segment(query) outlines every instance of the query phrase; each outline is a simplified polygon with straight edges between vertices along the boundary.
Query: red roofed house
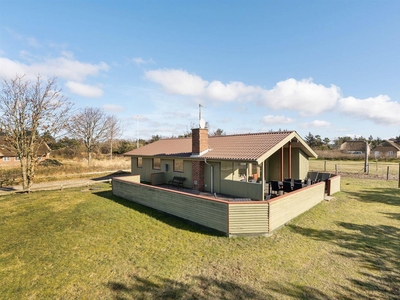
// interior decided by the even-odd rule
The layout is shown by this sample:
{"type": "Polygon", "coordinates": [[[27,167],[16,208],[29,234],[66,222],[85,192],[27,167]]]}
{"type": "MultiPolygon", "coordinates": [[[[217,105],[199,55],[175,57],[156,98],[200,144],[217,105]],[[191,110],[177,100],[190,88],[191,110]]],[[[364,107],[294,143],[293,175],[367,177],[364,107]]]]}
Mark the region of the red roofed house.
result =
{"type": "MultiPolygon", "coordinates": [[[[15,149],[7,143],[3,136],[0,136],[0,166],[16,166],[20,165],[20,162],[15,149]]],[[[39,147],[38,154],[38,160],[43,160],[49,158],[50,152],[51,151],[48,145],[47,144],[43,144],[39,147]]]]}
{"type": "MultiPolygon", "coordinates": [[[[302,139],[295,131],[291,131],[245,134],[214,136],[208,137],[208,129],[192,129],[192,138],[172,139],[162,139],[138,149],[132,150],[124,155],[132,158],[131,167],[132,174],[140,174],[141,180],[153,183],[152,174],[161,172],[165,174],[164,184],[171,180],[175,176],[185,177],[184,187],[204,191],[254,198],[243,193],[243,184],[250,182],[280,180],[285,178],[306,179],[308,171],[308,158],[318,156],[302,139]]],[[[263,199],[262,194],[254,199],[263,199]]]]}
{"type": "MultiPolygon", "coordinates": [[[[192,138],[179,138],[162,139],[124,154],[131,158],[131,177],[113,178],[113,193],[118,196],[221,231],[230,236],[247,234],[266,235],[294,217],[309,209],[324,199],[325,189],[325,182],[321,182],[266,201],[267,183],[273,180],[281,181],[285,178],[306,180],[309,169],[309,158],[317,158],[316,154],[295,131],[290,131],[229,135],[214,136],[209,137],[207,128],[192,129],[192,138]],[[187,189],[172,190],[164,187],[175,177],[184,178],[183,187],[198,191],[197,194],[189,193],[187,189]],[[221,195],[230,195],[230,200],[223,199],[221,195]]],[[[337,183],[331,184],[334,193],[340,189],[340,176],[337,183]]]]}
{"type": "Polygon", "coordinates": [[[379,145],[374,148],[374,157],[377,158],[400,158],[400,143],[390,140],[386,140],[388,141],[384,141],[379,145]]]}

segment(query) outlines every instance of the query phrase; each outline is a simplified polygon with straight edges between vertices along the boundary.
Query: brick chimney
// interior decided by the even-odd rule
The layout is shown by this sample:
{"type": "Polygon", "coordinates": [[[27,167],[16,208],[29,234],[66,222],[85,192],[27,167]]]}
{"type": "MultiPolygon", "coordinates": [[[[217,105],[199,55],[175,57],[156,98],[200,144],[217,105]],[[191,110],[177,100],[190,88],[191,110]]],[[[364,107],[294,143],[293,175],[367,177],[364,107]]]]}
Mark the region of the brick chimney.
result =
{"type": "MultiPolygon", "coordinates": [[[[208,146],[208,129],[198,128],[194,128],[196,129],[192,129],[192,156],[199,156],[204,153],[208,151],[209,147],[208,146]]],[[[192,163],[192,171],[193,189],[200,191],[204,191],[204,176],[205,162],[201,160],[193,160],[192,163]]]]}
{"type": "Polygon", "coordinates": [[[206,128],[196,128],[192,129],[192,156],[197,156],[202,154],[208,150],[208,129],[206,128]]]}

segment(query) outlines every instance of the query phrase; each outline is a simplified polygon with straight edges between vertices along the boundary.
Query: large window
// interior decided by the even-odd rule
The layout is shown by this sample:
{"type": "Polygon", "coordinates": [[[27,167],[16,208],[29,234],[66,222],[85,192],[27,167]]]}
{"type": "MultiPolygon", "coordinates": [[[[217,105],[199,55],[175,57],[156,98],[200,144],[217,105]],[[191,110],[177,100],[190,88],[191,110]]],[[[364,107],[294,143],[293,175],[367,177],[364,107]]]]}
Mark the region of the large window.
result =
{"type": "Polygon", "coordinates": [[[137,166],[138,168],[142,168],[142,157],[137,157],[137,166]]]}
{"type": "Polygon", "coordinates": [[[161,159],[159,158],[153,158],[153,169],[155,169],[160,170],[161,168],[161,159]]]}
{"type": "Polygon", "coordinates": [[[231,162],[222,161],[221,164],[221,178],[223,179],[232,180],[233,172],[233,163],[231,162]]]}
{"type": "Polygon", "coordinates": [[[261,179],[262,175],[262,167],[254,163],[242,162],[221,162],[221,178],[226,180],[243,181],[250,181],[254,182],[258,179],[261,179]]]}
{"type": "Polygon", "coordinates": [[[184,170],[184,164],[183,159],[175,159],[174,162],[174,171],[177,172],[183,172],[184,170]]]}
{"type": "Polygon", "coordinates": [[[10,157],[3,157],[2,160],[5,161],[10,161],[10,157]]]}

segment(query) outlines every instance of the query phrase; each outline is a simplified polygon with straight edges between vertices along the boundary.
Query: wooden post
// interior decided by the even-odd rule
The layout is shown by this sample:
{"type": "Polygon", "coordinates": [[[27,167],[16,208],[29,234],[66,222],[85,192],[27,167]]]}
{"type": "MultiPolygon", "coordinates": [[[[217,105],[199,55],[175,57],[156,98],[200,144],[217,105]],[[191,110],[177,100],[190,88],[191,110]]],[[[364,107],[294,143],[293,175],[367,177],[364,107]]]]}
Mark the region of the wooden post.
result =
{"type": "Polygon", "coordinates": [[[324,162],[324,172],[326,172],[326,159],[324,162]]]}
{"type": "Polygon", "coordinates": [[[335,164],[335,175],[339,174],[338,173],[338,166],[339,165],[335,164]]]}
{"type": "Polygon", "coordinates": [[[280,161],[281,165],[280,172],[280,180],[283,181],[284,177],[284,169],[283,171],[284,165],[284,149],[282,146],[281,151],[281,157],[280,161]]]}
{"type": "Polygon", "coordinates": [[[367,169],[368,169],[368,152],[369,146],[367,140],[365,143],[365,158],[364,169],[364,173],[369,173],[367,169]]]}
{"type": "Polygon", "coordinates": [[[378,161],[376,161],[376,171],[378,171],[378,161]]]}
{"type": "Polygon", "coordinates": [[[387,166],[387,181],[389,178],[389,166],[387,166]]]}
{"type": "Polygon", "coordinates": [[[399,162],[399,166],[398,179],[398,188],[400,188],[400,164],[399,162]]]}
{"type": "Polygon", "coordinates": [[[291,159],[291,155],[292,149],[291,143],[289,140],[288,149],[288,178],[291,178],[291,163],[292,163],[291,159]]]}

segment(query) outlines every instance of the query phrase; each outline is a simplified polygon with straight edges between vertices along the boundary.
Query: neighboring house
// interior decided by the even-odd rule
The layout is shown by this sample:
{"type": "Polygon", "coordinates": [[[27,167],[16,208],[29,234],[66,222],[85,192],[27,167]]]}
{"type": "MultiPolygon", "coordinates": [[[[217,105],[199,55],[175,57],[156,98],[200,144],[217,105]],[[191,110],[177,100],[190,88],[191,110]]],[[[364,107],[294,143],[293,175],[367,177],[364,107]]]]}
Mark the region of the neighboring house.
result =
{"type": "Polygon", "coordinates": [[[361,155],[361,154],[365,155],[366,150],[367,152],[368,157],[370,154],[370,147],[367,141],[348,141],[348,142],[344,142],[340,147],[340,151],[345,154],[350,154],[361,155]]]}
{"type": "Polygon", "coordinates": [[[306,179],[309,168],[309,158],[314,158],[318,156],[295,131],[290,131],[214,136],[209,137],[207,129],[196,128],[192,130],[192,138],[185,138],[163,139],[126,153],[125,156],[131,157],[131,173],[140,176],[142,182],[149,182],[153,185],[167,183],[176,176],[186,178],[182,186],[197,190],[251,198],[252,199],[263,199],[264,192],[264,185],[247,184],[249,183],[268,182],[272,180],[281,180],[285,178],[300,179],[306,179]]]}
{"type": "MultiPolygon", "coordinates": [[[[20,163],[19,159],[17,156],[16,150],[6,142],[3,136],[0,136],[0,166],[18,166],[20,163]]],[[[48,158],[49,158],[50,152],[51,151],[47,144],[42,144],[44,145],[41,145],[38,151],[38,160],[44,160],[48,158]]]]}
{"type": "Polygon", "coordinates": [[[379,157],[390,158],[400,158],[400,144],[390,140],[386,141],[384,141],[373,149],[374,155],[374,157],[379,158],[379,157]]]}

